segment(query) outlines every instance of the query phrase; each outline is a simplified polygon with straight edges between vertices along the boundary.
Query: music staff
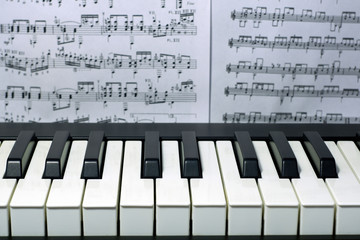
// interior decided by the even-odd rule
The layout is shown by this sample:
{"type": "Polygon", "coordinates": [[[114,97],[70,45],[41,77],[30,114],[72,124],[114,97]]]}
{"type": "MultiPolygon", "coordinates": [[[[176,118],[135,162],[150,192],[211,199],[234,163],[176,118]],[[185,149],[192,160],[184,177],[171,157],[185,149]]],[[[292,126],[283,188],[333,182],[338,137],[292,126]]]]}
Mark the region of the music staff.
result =
{"type": "MultiPolygon", "coordinates": [[[[44,7],[46,5],[50,6],[54,6],[57,2],[57,6],[60,7],[62,6],[63,0],[30,0],[30,2],[33,3],[39,4],[43,4],[44,7]]],[[[86,0],[74,0],[75,3],[79,2],[78,6],[82,7],[86,7],[88,5],[88,1],[86,0]]],[[[6,0],[8,1],[16,3],[19,3],[26,4],[28,0],[6,0]]],[[[176,0],[176,8],[178,9],[182,8],[182,0],[176,0]]],[[[108,0],[108,6],[109,8],[113,8],[114,6],[114,0],[108,0]]],[[[167,0],[160,0],[161,2],[161,7],[164,8],[165,8],[165,1],[167,0]]],[[[93,0],[89,2],[91,2],[96,5],[98,4],[99,0],[93,0]]],[[[66,0],[68,1],[70,0],[66,0]]]]}
{"type": "Polygon", "coordinates": [[[321,100],[324,98],[360,98],[360,90],[357,88],[345,88],[341,89],[339,85],[326,85],[321,88],[323,89],[316,89],[315,85],[303,85],[285,86],[281,89],[276,89],[274,83],[259,82],[255,82],[250,85],[249,83],[245,82],[237,82],[234,87],[226,87],[224,92],[226,96],[243,96],[247,96],[251,97],[253,96],[280,97],[280,104],[282,104],[285,98],[290,98],[291,101],[295,97],[317,98],[321,98],[321,100]]]}
{"type": "Polygon", "coordinates": [[[194,25],[194,13],[181,13],[178,20],[173,19],[170,23],[163,24],[154,17],[151,24],[144,25],[144,15],[135,15],[129,16],[125,14],[113,14],[106,18],[101,22],[98,14],[89,14],[81,15],[80,22],[70,21],[61,22],[58,18],[55,17],[54,24],[49,24],[44,20],[36,20],[32,25],[29,20],[21,19],[14,19],[12,23],[8,24],[0,24],[0,34],[11,35],[10,40],[5,43],[8,44],[12,43],[16,35],[29,35],[34,37],[30,42],[34,46],[37,42],[37,36],[45,35],[50,36],[57,36],[57,44],[61,45],[75,42],[77,37],[79,38],[79,45],[81,45],[83,36],[103,36],[109,38],[115,36],[150,36],[154,38],[170,36],[192,36],[197,35],[197,26],[194,25]]]}
{"type": "MultiPolygon", "coordinates": [[[[144,122],[155,123],[160,117],[162,121],[167,120],[167,122],[171,122],[175,123],[181,120],[190,118],[195,120],[198,114],[174,113],[156,113],[158,114],[141,112],[139,113],[135,112],[128,115],[132,118],[128,120],[122,117],[117,116],[116,114],[109,116],[97,117],[93,117],[89,114],[85,115],[77,116],[73,119],[69,119],[69,117],[60,117],[55,119],[54,123],[71,123],[69,122],[78,123],[85,123],[89,122],[104,123],[125,123],[130,122],[137,123],[144,122]]],[[[4,122],[27,122],[32,123],[41,122],[44,120],[40,117],[36,118],[29,118],[24,115],[9,116],[10,114],[5,113],[4,117],[0,115],[0,119],[4,122]]]]}
{"type": "MultiPolygon", "coordinates": [[[[61,7],[63,3],[63,0],[6,0],[9,2],[18,3],[27,4],[28,2],[37,4],[41,4],[44,6],[56,6],[61,7]]],[[[86,0],[74,0],[74,3],[80,3],[77,5],[81,7],[85,7],[88,5],[88,1],[86,0]]],[[[113,0],[108,0],[108,7],[111,8],[113,7],[113,0]]],[[[98,5],[98,0],[92,0],[91,2],[96,5],[97,3],[98,5]]],[[[70,0],[66,0],[68,1],[70,0]]]]}
{"type": "Polygon", "coordinates": [[[230,48],[235,47],[237,50],[241,47],[246,47],[254,49],[257,48],[283,49],[287,49],[312,50],[319,50],[322,57],[325,51],[339,51],[339,55],[344,51],[358,51],[360,47],[360,39],[350,38],[352,37],[346,37],[342,38],[341,42],[337,42],[337,38],[332,36],[320,37],[322,36],[310,36],[307,41],[304,41],[302,36],[298,36],[296,35],[288,37],[286,36],[276,36],[273,40],[269,40],[268,37],[259,35],[254,37],[247,35],[240,35],[238,39],[233,38],[229,39],[228,44],[230,48]]]}
{"type": "Polygon", "coordinates": [[[317,110],[315,114],[311,115],[306,112],[297,112],[294,114],[290,112],[271,112],[270,115],[264,114],[261,112],[251,112],[247,113],[243,112],[225,113],[223,115],[223,119],[224,123],[322,123],[345,124],[360,123],[360,118],[356,117],[346,116],[340,113],[326,113],[324,117],[323,110],[317,110]]]}
{"type": "Polygon", "coordinates": [[[274,12],[268,12],[268,8],[260,6],[255,8],[247,7],[243,7],[241,11],[237,11],[235,10],[231,12],[231,20],[239,20],[239,26],[245,28],[247,21],[253,21],[253,27],[257,29],[262,21],[271,21],[273,27],[277,27],[285,22],[296,22],[319,23],[330,23],[330,30],[335,31],[336,29],[340,30],[344,24],[360,24],[360,17],[356,15],[356,11],[344,11],[339,15],[329,15],[324,11],[314,11],[311,9],[302,9],[300,13],[296,13],[294,7],[275,8],[274,12]]]}
{"type": "Polygon", "coordinates": [[[304,63],[296,63],[293,67],[291,63],[285,63],[284,65],[272,63],[270,66],[263,66],[263,58],[259,58],[253,63],[250,61],[239,61],[238,64],[231,64],[231,63],[226,66],[226,71],[229,73],[235,73],[237,77],[238,73],[252,73],[254,77],[258,74],[280,74],[283,78],[287,75],[292,75],[292,79],[296,79],[296,75],[314,75],[315,81],[319,75],[326,75],[330,76],[330,79],[333,80],[334,76],[356,76],[359,81],[360,77],[360,67],[340,67],[340,61],[335,61],[331,64],[319,64],[315,67],[311,67],[304,63]]]}
{"type": "MultiPolygon", "coordinates": [[[[138,123],[143,123],[147,122],[150,123],[154,123],[159,120],[163,122],[171,122],[175,123],[180,121],[181,122],[187,119],[193,119],[194,122],[197,117],[197,113],[184,113],[180,112],[172,113],[155,113],[137,112],[133,112],[128,115],[132,118],[128,120],[115,114],[108,116],[94,117],[89,114],[85,115],[77,116],[73,119],[69,119],[69,117],[60,117],[55,119],[54,123],[71,123],[69,122],[80,123],[92,122],[101,123],[125,123],[129,122],[138,123]]],[[[26,115],[9,116],[5,112],[5,116],[0,115],[0,119],[4,122],[27,122],[32,123],[41,122],[43,121],[42,117],[29,119],[26,115]]]]}
{"type": "Polygon", "coordinates": [[[197,68],[197,61],[189,56],[180,54],[176,55],[166,54],[162,53],[153,55],[151,51],[137,51],[134,57],[130,55],[120,54],[115,53],[108,56],[107,58],[102,55],[98,56],[85,55],[60,52],[55,55],[55,57],[51,57],[50,50],[47,55],[44,54],[40,57],[36,58],[16,57],[7,53],[3,54],[0,54],[0,68],[11,69],[21,72],[39,73],[51,69],[73,69],[74,71],[81,70],[96,70],[109,69],[113,73],[118,70],[132,69],[135,75],[138,70],[149,69],[164,71],[171,70],[178,70],[179,74],[184,70],[197,68]]]}
{"type": "MultiPolygon", "coordinates": [[[[78,112],[81,103],[102,103],[104,108],[114,102],[119,102],[126,103],[142,102],[146,105],[159,104],[167,104],[171,105],[178,103],[196,102],[196,93],[193,91],[195,86],[192,80],[188,80],[175,85],[168,90],[163,92],[159,91],[150,84],[149,85],[147,91],[139,91],[137,82],[127,82],[123,83],[119,82],[106,82],[104,86],[99,86],[96,90],[94,82],[90,81],[86,82],[78,82],[77,89],[67,88],[54,89],[53,91],[45,91],[40,88],[42,87],[31,87],[27,89],[23,86],[7,86],[6,90],[0,90],[0,100],[5,101],[7,106],[10,102],[23,101],[27,103],[26,111],[30,111],[32,108],[32,102],[52,102],[52,111],[57,111],[70,108],[72,105],[78,112]]],[[[123,111],[128,111],[127,107],[123,111]]]]}

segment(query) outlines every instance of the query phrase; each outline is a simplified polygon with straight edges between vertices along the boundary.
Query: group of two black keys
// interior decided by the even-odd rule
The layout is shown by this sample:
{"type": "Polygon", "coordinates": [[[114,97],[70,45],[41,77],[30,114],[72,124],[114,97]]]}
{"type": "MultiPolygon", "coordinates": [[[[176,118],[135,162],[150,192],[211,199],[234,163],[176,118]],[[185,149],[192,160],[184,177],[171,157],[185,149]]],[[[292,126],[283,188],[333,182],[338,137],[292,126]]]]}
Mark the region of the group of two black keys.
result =
{"type": "MultiPolygon", "coordinates": [[[[312,165],[316,173],[319,178],[336,178],[337,176],[335,160],[319,134],[316,132],[304,132],[304,145],[312,165]]],[[[32,131],[21,131],[8,158],[4,178],[24,178],[33,151],[35,147],[35,133],[32,131]]],[[[279,131],[274,131],[269,133],[269,144],[277,171],[280,178],[299,178],[297,161],[295,156],[284,133],[279,131]]],[[[70,146],[70,135],[68,131],[58,131],[54,136],[52,143],[47,156],[43,176],[43,178],[54,179],[61,179],[64,173],[70,146]]],[[[248,132],[243,131],[234,133],[235,138],[234,145],[240,175],[244,178],[261,178],[257,156],[250,136],[248,132]]],[[[181,176],[184,178],[202,178],[202,170],[196,135],[195,131],[183,131],[180,143],[180,154],[181,176]]],[[[102,172],[105,143],[104,131],[92,131],[89,135],[87,148],[85,154],[82,171],[81,178],[86,179],[97,179],[101,178],[102,172]]],[[[161,178],[162,174],[161,146],[160,141],[159,132],[155,131],[146,131],[145,136],[141,172],[140,174],[141,178],[161,178]]]]}
{"type": "MultiPolygon", "coordinates": [[[[16,141],[8,157],[5,171],[4,178],[14,178],[19,179],[24,177],[34,151],[36,138],[34,131],[22,131],[18,136],[16,141]]],[[[48,179],[61,179],[64,173],[69,152],[71,138],[69,131],[57,131],[54,136],[46,159],[43,178],[48,179]]],[[[102,177],[102,170],[104,162],[105,146],[105,137],[103,131],[90,131],[82,169],[81,178],[86,179],[98,179],[102,177]]],[[[159,132],[155,131],[146,131],[145,135],[142,162],[141,178],[161,178],[162,174],[162,169],[159,132]]],[[[181,163],[182,169],[182,176],[185,178],[200,178],[202,175],[201,165],[198,152],[195,132],[182,132],[182,159],[181,163]]]]}

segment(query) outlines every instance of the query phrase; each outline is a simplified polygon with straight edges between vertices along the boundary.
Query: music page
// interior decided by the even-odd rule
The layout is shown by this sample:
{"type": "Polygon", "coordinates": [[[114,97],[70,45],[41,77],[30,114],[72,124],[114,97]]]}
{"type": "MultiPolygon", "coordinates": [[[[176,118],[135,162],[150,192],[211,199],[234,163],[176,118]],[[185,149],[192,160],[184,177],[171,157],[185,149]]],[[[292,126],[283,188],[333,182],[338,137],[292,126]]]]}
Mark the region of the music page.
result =
{"type": "Polygon", "coordinates": [[[351,0],[259,0],[255,1],[251,0],[212,0],[212,9],[211,118],[211,122],[260,123],[359,123],[360,109],[359,83],[360,69],[360,2],[351,0]]]}
{"type": "Polygon", "coordinates": [[[1,0],[0,29],[0,121],[5,122],[183,122],[209,122],[210,29],[210,0],[142,0],[120,1],[106,0],[1,0]]]}

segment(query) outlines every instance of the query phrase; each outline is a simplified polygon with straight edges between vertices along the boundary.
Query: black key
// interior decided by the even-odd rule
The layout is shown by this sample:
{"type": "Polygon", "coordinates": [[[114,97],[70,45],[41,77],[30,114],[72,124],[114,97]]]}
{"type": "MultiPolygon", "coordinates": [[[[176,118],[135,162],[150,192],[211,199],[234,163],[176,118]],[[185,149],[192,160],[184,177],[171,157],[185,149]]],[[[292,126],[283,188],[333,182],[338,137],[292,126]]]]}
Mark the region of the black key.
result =
{"type": "Polygon", "coordinates": [[[7,160],[6,170],[3,178],[24,178],[27,169],[30,162],[30,159],[33,153],[35,146],[35,136],[34,131],[21,131],[11,151],[7,160]]]}
{"type": "Polygon", "coordinates": [[[337,176],[335,160],[324,142],[318,132],[304,132],[305,141],[304,145],[309,155],[310,155],[310,159],[315,170],[319,178],[337,178],[337,176]]]}
{"type": "Polygon", "coordinates": [[[142,178],[160,178],[162,174],[161,167],[160,146],[159,137],[159,133],[154,131],[149,131],[145,132],[144,154],[142,165],[142,175],[141,173],[142,178]]]}
{"type": "Polygon", "coordinates": [[[235,143],[235,147],[237,155],[238,165],[240,168],[240,173],[243,178],[261,178],[261,174],[259,169],[258,160],[254,147],[249,134],[248,132],[235,132],[235,136],[237,141],[235,143]]]}
{"type": "Polygon", "coordinates": [[[51,145],[46,159],[44,172],[43,174],[43,178],[50,179],[61,179],[63,176],[64,171],[69,151],[70,143],[69,139],[70,135],[68,131],[57,131],[55,134],[51,145]]]}
{"type": "Polygon", "coordinates": [[[82,170],[81,178],[86,179],[97,179],[101,178],[102,169],[103,163],[103,154],[105,146],[104,139],[104,132],[102,131],[91,131],[89,137],[82,170]]]}
{"type": "Polygon", "coordinates": [[[274,161],[279,173],[280,178],[299,178],[299,174],[298,170],[297,161],[295,156],[286,137],[283,132],[276,131],[272,131],[271,133],[270,131],[270,137],[271,141],[269,143],[271,149],[274,157],[275,161],[274,161]]]}
{"type": "Polygon", "coordinates": [[[194,131],[183,131],[182,134],[182,145],[181,150],[182,148],[181,161],[182,173],[182,177],[187,178],[201,178],[202,176],[202,171],[201,164],[199,156],[198,145],[196,139],[196,135],[194,131]]]}
{"type": "MultiPolygon", "coordinates": [[[[357,144],[358,149],[360,149],[360,141],[356,141],[356,146],[357,144]]],[[[357,132],[356,136],[357,138],[358,140],[360,136],[360,132],[357,132]]]]}

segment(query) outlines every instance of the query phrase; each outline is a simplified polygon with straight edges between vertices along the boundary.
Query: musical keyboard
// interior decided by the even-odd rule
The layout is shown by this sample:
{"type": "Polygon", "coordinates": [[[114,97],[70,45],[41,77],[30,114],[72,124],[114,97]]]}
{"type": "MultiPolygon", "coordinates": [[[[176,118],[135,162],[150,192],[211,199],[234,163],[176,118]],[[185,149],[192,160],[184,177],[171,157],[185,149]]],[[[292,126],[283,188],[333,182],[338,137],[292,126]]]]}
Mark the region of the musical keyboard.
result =
{"type": "Polygon", "coordinates": [[[250,236],[260,239],[266,239],[275,236],[284,236],[288,238],[355,239],[360,237],[360,152],[358,146],[360,125],[343,125],[235,124],[112,124],[0,123],[0,238],[21,237],[66,237],[110,236],[120,239],[131,236],[145,239],[179,237],[183,239],[207,239],[211,236],[218,236],[217,239],[244,239],[250,236]]]}

